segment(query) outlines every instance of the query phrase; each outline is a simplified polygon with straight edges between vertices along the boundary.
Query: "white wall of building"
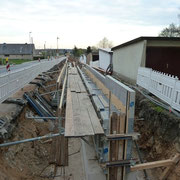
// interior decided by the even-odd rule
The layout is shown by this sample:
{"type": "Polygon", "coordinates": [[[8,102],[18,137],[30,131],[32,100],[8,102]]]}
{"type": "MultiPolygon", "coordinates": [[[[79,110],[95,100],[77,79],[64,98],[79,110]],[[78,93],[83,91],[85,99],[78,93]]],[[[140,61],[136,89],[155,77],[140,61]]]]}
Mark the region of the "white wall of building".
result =
{"type": "Polygon", "coordinates": [[[145,59],[146,45],[146,41],[141,41],[139,42],[125,46],[126,47],[121,47],[118,49],[113,50],[113,72],[114,72],[127,79],[133,82],[136,82],[137,79],[138,69],[140,66],[144,66],[145,64],[145,59]]]}
{"type": "Polygon", "coordinates": [[[84,54],[80,56],[80,62],[84,63],[85,65],[86,63],[86,56],[84,54]]]}
{"type": "Polygon", "coordinates": [[[99,49],[99,67],[105,70],[106,70],[110,63],[111,57],[112,56],[108,53],[112,51],[110,49],[108,50],[103,49],[99,49]]]}

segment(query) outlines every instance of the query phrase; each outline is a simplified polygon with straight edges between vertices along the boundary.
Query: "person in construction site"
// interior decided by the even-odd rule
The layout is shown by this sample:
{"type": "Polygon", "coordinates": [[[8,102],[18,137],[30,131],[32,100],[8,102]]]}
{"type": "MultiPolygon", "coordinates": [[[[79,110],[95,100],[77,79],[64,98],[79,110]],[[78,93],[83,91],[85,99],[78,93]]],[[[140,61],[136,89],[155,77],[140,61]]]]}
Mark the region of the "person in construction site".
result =
{"type": "Polygon", "coordinates": [[[8,73],[10,70],[10,65],[8,60],[8,56],[6,59],[6,69],[8,73]]]}

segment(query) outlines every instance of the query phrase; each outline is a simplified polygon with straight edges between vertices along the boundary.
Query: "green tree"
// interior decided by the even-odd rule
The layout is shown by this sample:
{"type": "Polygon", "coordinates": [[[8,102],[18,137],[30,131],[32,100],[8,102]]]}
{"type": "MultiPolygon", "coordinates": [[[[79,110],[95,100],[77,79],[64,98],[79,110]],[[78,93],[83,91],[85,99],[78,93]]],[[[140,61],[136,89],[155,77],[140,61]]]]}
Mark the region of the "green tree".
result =
{"type": "Polygon", "coordinates": [[[83,49],[79,49],[75,46],[74,45],[73,54],[75,57],[80,57],[84,52],[84,50],[83,49]]]}
{"type": "Polygon", "coordinates": [[[169,25],[170,26],[165,28],[160,32],[159,36],[162,37],[180,37],[180,26],[177,26],[173,23],[169,25]]]}
{"type": "Polygon", "coordinates": [[[92,52],[92,50],[90,46],[88,46],[86,50],[87,55],[88,54],[92,52]]]}

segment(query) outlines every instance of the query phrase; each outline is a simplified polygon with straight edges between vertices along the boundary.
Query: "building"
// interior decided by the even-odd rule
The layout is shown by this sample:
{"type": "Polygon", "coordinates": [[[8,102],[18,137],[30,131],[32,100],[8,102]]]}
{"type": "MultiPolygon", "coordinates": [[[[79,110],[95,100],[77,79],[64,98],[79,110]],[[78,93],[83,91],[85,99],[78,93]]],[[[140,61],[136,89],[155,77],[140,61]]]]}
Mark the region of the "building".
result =
{"type": "Polygon", "coordinates": [[[104,70],[108,70],[107,69],[112,60],[112,53],[113,53],[110,48],[105,49],[101,48],[99,48],[99,67],[104,70]]]}
{"type": "Polygon", "coordinates": [[[131,82],[136,83],[137,75],[139,66],[140,67],[147,67],[159,71],[177,76],[180,78],[180,73],[179,69],[180,65],[180,38],[174,37],[140,37],[135,39],[117,46],[112,48],[113,54],[113,71],[114,75],[117,75],[123,79],[131,82]]]}
{"type": "Polygon", "coordinates": [[[5,44],[0,44],[0,58],[4,58],[3,59],[8,57],[8,59],[26,59],[33,60],[33,56],[35,51],[35,47],[34,44],[9,44],[3,43],[5,44]]]}

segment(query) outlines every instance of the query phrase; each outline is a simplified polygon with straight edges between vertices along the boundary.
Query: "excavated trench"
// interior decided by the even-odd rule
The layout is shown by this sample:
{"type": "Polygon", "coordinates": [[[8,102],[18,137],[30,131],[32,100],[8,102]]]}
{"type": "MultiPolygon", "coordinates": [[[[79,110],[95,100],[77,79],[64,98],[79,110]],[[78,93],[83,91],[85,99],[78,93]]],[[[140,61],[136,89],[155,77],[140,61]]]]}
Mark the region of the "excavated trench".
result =
{"type": "MultiPolygon", "coordinates": [[[[139,146],[143,156],[143,159],[147,162],[165,159],[168,159],[173,156],[178,152],[180,152],[180,119],[175,116],[171,113],[152,103],[137,91],[136,93],[136,99],[135,126],[134,124],[135,131],[140,133],[141,135],[138,141],[139,146]]],[[[18,145],[0,148],[0,180],[40,180],[53,179],[52,176],[54,169],[53,165],[49,164],[50,160],[52,139],[36,141],[33,142],[23,143],[18,145]]],[[[53,125],[52,121],[48,121],[29,119],[26,116],[35,115],[37,114],[30,105],[22,103],[18,105],[11,102],[0,104],[0,118],[7,122],[0,131],[0,139],[1,143],[8,141],[15,141],[44,135],[49,133],[53,130],[53,125]],[[4,109],[9,109],[8,114],[4,109]]],[[[38,89],[39,93],[43,93],[46,92],[44,88],[33,84],[31,84],[16,93],[13,97],[19,98],[27,91],[34,91],[38,89]]],[[[180,179],[180,166],[178,163],[168,177],[167,180],[176,180],[180,179]]],[[[150,179],[154,180],[158,179],[164,168],[157,168],[147,172],[150,179]]],[[[75,151],[79,152],[80,143],[74,141],[69,145],[74,148],[70,154],[74,154],[75,151]]],[[[47,82],[46,85],[50,85],[55,84],[58,73],[52,73],[54,74],[49,74],[50,78],[55,80],[47,82]]],[[[52,98],[52,95],[48,94],[44,96],[49,102],[52,98]]],[[[56,86],[48,87],[49,92],[55,90],[56,86]]],[[[80,175],[79,179],[83,179],[84,176],[82,172],[78,172],[80,175]]],[[[61,69],[62,66],[52,68],[53,71],[61,69]]],[[[77,163],[73,156],[70,156],[72,162],[77,163]]],[[[75,154],[79,160],[80,158],[80,154],[75,154]]],[[[75,166],[73,163],[71,171],[75,166]]],[[[42,80],[38,80],[40,83],[42,80]]]]}
{"type": "MultiPolygon", "coordinates": [[[[170,112],[156,105],[151,102],[138,92],[136,92],[136,101],[135,124],[134,129],[135,127],[135,132],[139,132],[141,136],[138,141],[139,146],[143,156],[144,160],[148,162],[172,158],[175,154],[180,152],[180,118],[177,117],[170,112]]],[[[170,180],[180,180],[180,164],[178,163],[173,169],[167,179],[170,180]]],[[[151,179],[159,179],[162,172],[165,168],[160,168],[152,169],[150,174],[154,175],[149,175],[151,179]]]]}
{"type": "MultiPolygon", "coordinates": [[[[12,146],[4,147],[0,148],[0,180],[30,180],[51,179],[54,170],[51,164],[49,164],[50,160],[52,139],[45,139],[38,141],[30,142],[12,146]]],[[[34,92],[38,90],[40,94],[46,92],[44,88],[33,84],[29,84],[18,92],[10,99],[1,105],[0,119],[3,119],[5,122],[4,126],[0,128],[0,139],[1,143],[16,141],[26,139],[42,136],[48,134],[52,131],[53,125],[52,121],[48,120],[47,122],[41,119],[36,120],[27,118],[27,116],[36,116],[37,114],[33,108],[28,104],[24,100],[25,104],[18,105],[16,101],[12,103],[16,98],[21,99],[25,91],[26,92],[34,92]]],[[[44,86],[56,84],[56,79],[60,72],[57,72],[47,75],[51,81],[43,81],[44,86]]],[[[50,71],[58,71],[62,68],[62,64],[53,67],[50,71]]],[[[48,94],[44,96],[48,102],[49,101],[52,100],[53,94],[48,94]]],[[[52,91],[56,89],[56,86],[50,86],[47,91],[52,91]]],[[[36,80],[36,82],[42,83],[42,80],[36,80]]],[[[39,75],[40,79],[43,77],[39,75]]],[[[55,112],[56,107],[53,111],[55,112]]]]}

